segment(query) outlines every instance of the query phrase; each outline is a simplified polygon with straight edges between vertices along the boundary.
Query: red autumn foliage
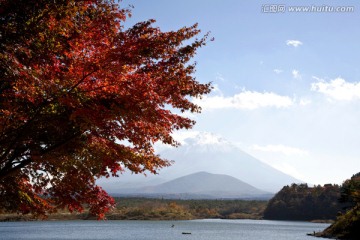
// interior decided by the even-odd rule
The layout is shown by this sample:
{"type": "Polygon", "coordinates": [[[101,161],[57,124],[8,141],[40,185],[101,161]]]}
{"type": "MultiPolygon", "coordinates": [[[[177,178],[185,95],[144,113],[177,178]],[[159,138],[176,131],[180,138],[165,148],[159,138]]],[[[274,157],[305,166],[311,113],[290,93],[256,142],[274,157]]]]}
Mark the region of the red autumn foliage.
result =
{"type": "Polygon", "coordinates": [[[176,31],[163,32],[158,28],[153,26],[154,20],[139,23],[127,29],[122,25],[131,12],[110,0],[91,0],[87,1],[65,0],[54,1],[44,0],[3,0],[0,7],[0,69],[0,209],[4,209],[41,216],[57,209],[66,207],[71,211],[82,211],[84,206],[88,206],[91,212],[101,218],[115,203],[96,183],[96,179],[101,177],[118,176],[125,168],[137,173],[148,171],[155,173],[162,167],[169,166],[169,162],[154,153],[153,144],[159,142],[176,146],[171,134],[174,130],[191,128],[195,122],[178,114],[174,110],[200,112],[200,108],[190,101],[190,97],[199,97],[210,92],[210,84],[200,84],[193,76],[195,65],[189,62],[199,47],[205,45],[207,36],[194,40],[200,31],[196,25],[182,28],[176,31]]]}

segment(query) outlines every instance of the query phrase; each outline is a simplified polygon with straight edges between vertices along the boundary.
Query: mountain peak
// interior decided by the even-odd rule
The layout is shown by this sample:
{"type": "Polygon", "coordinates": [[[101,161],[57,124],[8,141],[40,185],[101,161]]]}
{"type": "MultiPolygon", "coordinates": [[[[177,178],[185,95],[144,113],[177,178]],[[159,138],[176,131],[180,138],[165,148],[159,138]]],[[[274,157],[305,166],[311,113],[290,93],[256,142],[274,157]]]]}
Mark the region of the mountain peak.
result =
{"type": "Polygon", "coordinates": [[[233,149],[237,147],[232,144],[232,143],[223,138],[222,138],[218,135],[212,133],[206,132],[195,132],[194,134],[184,137],[179,141],[182,144],[180,148],[187,149],[187,151],[193,151],[195,147],[197,151],[206,152],[212,151],[223,152],[231,151],[233,149]]]}
{"type": "MultiPolygon", "coordinates": [[[[159,173],[161,178],[163,183],[170,180],[194,173],[205,172],[216,174],[224,174],[238,179],[253,186],[258,189],[264,190],[270,192],[276,192],[286,185],[303,182],[288,175],[272,167],[244,152],[234,144],[214,134],[207,132],[203,133],[191,131],[193,132],[184,132],[180,134],[176,133],[174,139],[183,144],[177,148],[165,147],[156,151],[163,159],[174,160],[173,166],[167,168],[161,169],[159,173]]],[[[122,175],[120,181],[127,182],[125,181],[134,182],[134,175],[126,177],[122,175]]],[[[137,177],[143,177],[141,181],[145,182],[157,178],[156,176],[149,176],[146,181],[142,175],[137,177]]],[[[146,183],[147,186],[154,185],[146,183]]],[[[202,173],[200,175],[205,176],[202,173]]]]}
{"type": "Polygon", "coordinates": [[[230,142],[229,142],[217,135],[212,133],[206,132],[200,132],[192,138],[186,138],[185,141],[190,142],[194,144],[194,143],[198,145],[207,145],[214,144],[218,145],[225,144],[230,144],[230,142]]]}

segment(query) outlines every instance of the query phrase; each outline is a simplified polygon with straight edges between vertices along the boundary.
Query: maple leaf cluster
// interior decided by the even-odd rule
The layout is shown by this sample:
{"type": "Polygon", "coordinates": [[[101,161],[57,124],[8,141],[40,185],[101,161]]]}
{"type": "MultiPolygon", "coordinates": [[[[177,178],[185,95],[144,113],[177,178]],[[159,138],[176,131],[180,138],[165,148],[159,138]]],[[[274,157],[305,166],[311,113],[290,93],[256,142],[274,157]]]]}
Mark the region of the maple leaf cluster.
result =
{"type": "Polygon", "coordinates": [[[100,218],[114,205],[114,200],[96,185],[96,178],[116,176],[127,168],[135,173],[151,172],[156,173],[158,169],[169,166],[170,162],[154,154],[153,143],[160,142],[176,146],[177,142],[170,135],[175,130],[192,128],[194,121],[180,115],[173,110],[200,112],[200,108],[188,99],[210,93],[211,84],[201,84],[193,76],[195,64],[190,62],[197,49],[206,44],[207,36],[196,38],[200,31],[195,25],[174,31],[164,32],[153,26],[154,20],[144,21],[126,29],[122,25],[131,13],[129,9],[120,8],[119,4],[108,0],[90,0],[86,1],[66,0],[2,0],[0,8],[0,146],[0,209],[43,216],[60,208],[67,208],[71,211],[82,211],[85,206],[100,218]]]}

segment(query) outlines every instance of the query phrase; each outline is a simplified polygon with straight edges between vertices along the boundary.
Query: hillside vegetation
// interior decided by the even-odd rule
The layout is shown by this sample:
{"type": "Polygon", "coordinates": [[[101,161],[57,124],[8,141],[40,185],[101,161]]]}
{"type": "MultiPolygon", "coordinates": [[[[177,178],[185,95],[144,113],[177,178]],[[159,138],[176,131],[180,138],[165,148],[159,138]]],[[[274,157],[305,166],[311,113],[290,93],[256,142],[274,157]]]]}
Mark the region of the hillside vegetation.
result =
{"type": "Polygon", "coordinates": [[[347,204],[347,210],[345,214],[339,215],[334,223],[329,227],[322,232],[317,234],[317,236],[334,238],[339,239],[350,239],[356,240],[360,239],[360,173],[356,173],[358,174],[353,175],[351,179],[346,180],[343,184],[341,190],[341,196],[340,201],[347,204]]]}
{"type": "Polygon", "coordinates": [[[270,200],[268,205],[264,212],[264,219],[281,220],[301,220],[305,221],[314,220],[326,220],[335,219],[338,212],[343,211],[344,203],[339,203],[340,193],[340,185],[335,185],[327,184],[323,186],[318,186],[310,187],[306,184],[293,184],[290,186],[285,186],[270,200]]]}
{"type": "MultiPolygon", "coordinates": [[[[116,198],[116,208],[110,213],[106,215],[106,218],[110,220],[184,220],[197,219],[214,218],[237,219],[261,219],[267,204],[267,201],[238,200],[180,200],[160,199],[138,198],[116,198]]],[[[50,215],[49,219],[59,220],[76,219],[95,219],[95,217],[85,212],[81,214],[72,214],[68,212],[60,212],[50,215]]],[[[26,216],[9,213],[0,214],[0,221],[12,221],[31,220],[30,216],[26,216]]]]}
{"type": "Polygon", "coordinates": [[[340,239],[356,240],[360,239],[360,173],[357,173],[343,183],[341,186],[328,184],[321,186],[310,187],[306,184],[293,184],[290,186],[286,186],[273,197],[269,202],[264,212],[264,219],[281,220],[336,220],[329,227],[322,232],[314,233],[315,236],[322,237],[340,239]]]}
{"type": "Polygon", "coordinates": [[[108,218],[125,219],[192,219],[215,218],[243,218],[260,219],[267,203],[266,201],[256,201],[234,200],[173,200],[157,199],[131,198],[129,199],[118,199],[117,210],[108,218]]]}

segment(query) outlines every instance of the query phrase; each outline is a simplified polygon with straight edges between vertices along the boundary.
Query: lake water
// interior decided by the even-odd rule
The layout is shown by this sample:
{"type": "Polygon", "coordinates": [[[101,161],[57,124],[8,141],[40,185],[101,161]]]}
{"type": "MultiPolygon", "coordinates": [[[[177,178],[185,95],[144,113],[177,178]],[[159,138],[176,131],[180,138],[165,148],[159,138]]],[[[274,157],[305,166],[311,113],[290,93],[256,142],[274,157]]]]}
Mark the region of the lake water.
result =
{"type": "Polygon", "coordinates": [[[329,225],[325,224],[302,222],[277,221],[257,220],[225,220],[216,219],[212,220],[171,221],[91,221],[87,220],[83,221],[49,221],[27,222],[0,222],[0,240],[17,240],[21,239],[42,240],[57,240],[70,239],[83,240],[88,239],[115,240],[175,240],[179,239],[184,240],[232,240],[236,239],[253,240],[304,240],[309,239],[316,240],[316,238],[305,235],[316,231],[321,231],[329,225]]]}

